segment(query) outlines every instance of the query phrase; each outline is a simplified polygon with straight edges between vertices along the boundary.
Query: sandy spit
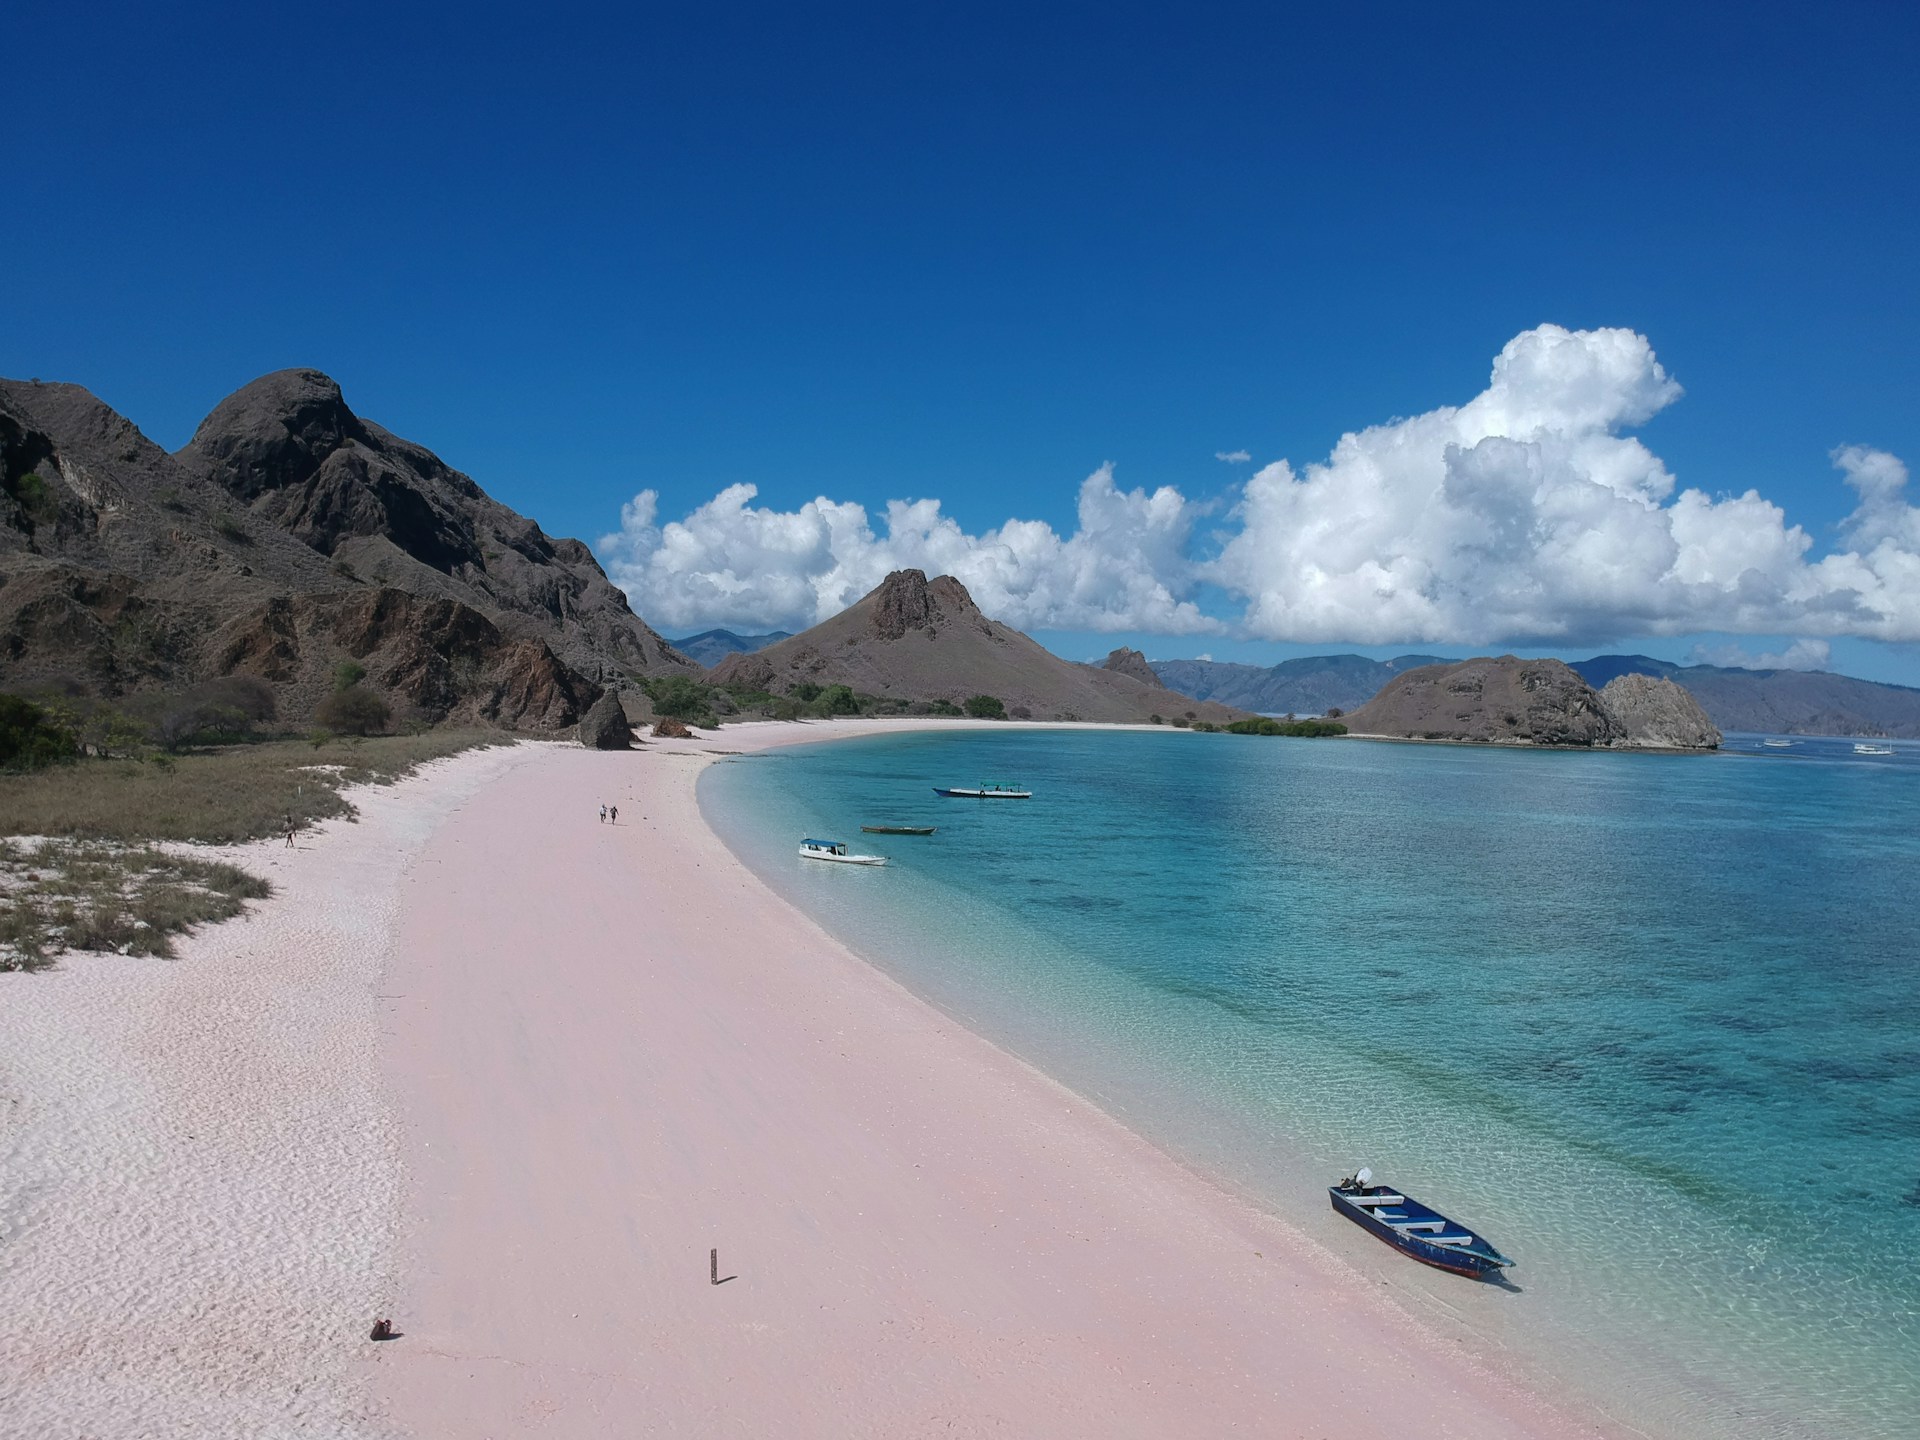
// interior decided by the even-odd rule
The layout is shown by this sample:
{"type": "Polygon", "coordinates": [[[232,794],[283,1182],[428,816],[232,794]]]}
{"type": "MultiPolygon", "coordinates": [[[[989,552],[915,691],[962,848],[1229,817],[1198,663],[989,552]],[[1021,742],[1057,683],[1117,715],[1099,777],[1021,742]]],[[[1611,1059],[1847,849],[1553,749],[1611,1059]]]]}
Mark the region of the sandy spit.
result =
{"type": "Polygon", "coordinates": [[[550,746],[464,753],[395,786],[356,790],[360,822],[331,821],[301,835],[292,850],[274,841],[210,852],[271,878],[279,893],[245,916],[180,942],[177,960],[70,953],[49,973],[0,975],[0,1435],[40,1440],[107,1440],[111,1437],[357,1437],[388,1433],[369,1406],[368,1324],[391,1295],[400,1170],[396,1125],[380,1080],[381,978],[397,928],[401,875],[424,843],[471,797],[550,746]]]}
{"type": "MultiPolygon", "coordinates": [[[[1282,1222],[1225,1195],[1060,1086],[965,1030],[859,959],[754,879],[700,820],[693,786],[714,753],[874,731],[875,723],[729,727],[717,737],[613,755],[550,746],[499,766],[420,846],[401,886],[393,960],[382,986],[380,1063],[396,1101],[404,1217],[391,1309],[404,1338],[373,1349],[378,1412],[417,1437],[812,1436],[1577,1436],[1599,1432],[1463,1358],[1458,1346],[1416,1325],[1346,1266],[1282,1222]],[[598,822],[601,802],[619,805],[619,825],[598,822]]],[[[328,1298],[357,1321],[373,1291],[374,1259],[334,1277],[328,1298]]]]}

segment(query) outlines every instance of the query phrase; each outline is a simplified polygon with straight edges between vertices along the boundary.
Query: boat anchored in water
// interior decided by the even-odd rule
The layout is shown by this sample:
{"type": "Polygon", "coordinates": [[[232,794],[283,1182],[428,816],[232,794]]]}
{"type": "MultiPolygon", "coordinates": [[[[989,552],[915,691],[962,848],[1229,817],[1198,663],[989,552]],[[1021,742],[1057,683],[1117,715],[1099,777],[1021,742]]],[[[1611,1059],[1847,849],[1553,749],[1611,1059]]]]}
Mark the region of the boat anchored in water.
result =
{"type": "Polygon", "coordinates": [[[1793,746],[1796,742],[1790,739],[1776,738],[1766,738],[1761,741],[1763,746],[1771,748],[1788,748],[1793,746]]]}
{"type": "Polygon", "coordinates": [[[934,834],[937,827],[929,826],[922,827],[889,825],[862,825],[861,830],[866,833],[913,836],[925,836],[934,834]]]}
{"type": "Polygon", "coordinates": [[[1372,1172],[1364,1167],[1329,1190],[1333,1209],[1408,1256],[1435,1267],[1477,1279],[1514,1264],[1482,1237],[1436,1211],[1387,1186],[1372,1184],[1372,1172]]]}
{"type": "Polygon", "coordinates": [[[1012,799],[1031,799],[1032,792],[1020,785],[1006,782],[991,782],[973,787],[935,788],[934,793],[939,796],[949,798],[1012,799]]]}
{"type": "Polygon", "coordinates": [[[1853,747],[1853,752],[1858,755],[1877,756],[1890,756],[1894,754],[1894,748],[1890,745],[1877,745],[1862,743],[1856,743],[1853,747]]]}
{"type": "Polygon", "coordinates": [[[888,863],[885,857],[872,855],[850,854],[844,842],[807,838],[802,841],[798,854],[804,858],[850,864],[872,866],[882,866],[888,863]]]}

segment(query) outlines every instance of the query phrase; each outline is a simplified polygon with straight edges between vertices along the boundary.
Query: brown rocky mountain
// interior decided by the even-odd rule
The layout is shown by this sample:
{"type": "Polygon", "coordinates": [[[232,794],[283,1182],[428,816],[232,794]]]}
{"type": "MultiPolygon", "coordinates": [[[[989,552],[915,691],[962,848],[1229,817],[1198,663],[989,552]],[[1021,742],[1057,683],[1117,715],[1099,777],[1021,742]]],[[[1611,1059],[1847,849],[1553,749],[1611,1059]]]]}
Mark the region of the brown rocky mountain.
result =
{"type": "Polygon", "coordinates": [[[1371,700],[1343,718],[1351,734],[1402,738],[1585,747],[1713,749],[1722,738],[1686,690],[1670,681],[1628,676],[1598,692],[1558,659],[1524,660],[1508,655],[1424,667],[1396,676],[1371,700]]]}
{"type": "Polygon", "coordinates": [[[1122,646],[1110,652],[1100,668],[1118,674],[1127,675],[1152,687],[1164,688],[1163,683],[1148,662],[1143,652],[1122,646]]]}
{"type": "Polygon", "coordinates": [[[1182,696],[1132,674],[1062,660],[1022,633],[984,616],[960,581],[948,575],[929,580],[920,570],[892,572],[880,586],[837,616],[757,652],[727,656],[708,675],[714,682],[780,692],[797,683],[846,684],[857,692],[893,699],[960,703],[977,694],[996,695],[1017,718],[1143,723],[1156,714],[1223,723],[1244,713],[1182,696]]]}
{"type": "Polygon", "coordinates": [[[0,684],[50,685],[102,696],[179,687],[237,671],[271,681],[287,718],[310,715],[339,659],[358,659],[374,684],[425,720],[476,719],[541,730],[573,724],[597,695],[602,672],[695,673],[696,667],[637,618],[580,541],[551,538],[427,451],[353,415],[333,381],[313,370],[269,374],[221,402],[180,452],[171,456],[81,386],[0,381],[0,684]]]}

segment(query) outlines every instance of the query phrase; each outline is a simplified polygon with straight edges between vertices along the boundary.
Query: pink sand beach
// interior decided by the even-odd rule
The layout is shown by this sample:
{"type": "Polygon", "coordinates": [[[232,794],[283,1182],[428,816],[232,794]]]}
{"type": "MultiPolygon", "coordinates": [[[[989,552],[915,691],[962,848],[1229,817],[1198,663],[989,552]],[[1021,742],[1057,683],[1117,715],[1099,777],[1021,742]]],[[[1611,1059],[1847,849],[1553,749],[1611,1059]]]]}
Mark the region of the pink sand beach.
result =
{"type": "Polygon", "coordinates": [[[25,1162],[29,1184],[0,1190],[0,1433],[48,1435],[785,1436],[1595,1436],[1604,1432],[1470,1359],[1301,1232],[1228,1196],[1057,1084],[961,1027],[858,958],[758,882],[702,823],[694,783],[713,754],[871,731],[871,722],[747,726],[621,755],[547,744],[461,757],[375,797],[360,825],[332,825],[272,871],[284,892],[252,918],[197,938],[176,963],[88,957],[56,975],[7,978],[0,1047],[18,1038],[12,994],[85,992],[85,1005],[35,999],[43,1056],[0,1073],[35,1109],[0,1156],[25,1162]],[[61,1048],[116,1007],[139,1010],[138,1064],[93,1046],[98,1083],[53,1094],[61,1048]],[[76,1252],[88,1284],[52,1293],[76,1252]],[[400,1338],[368,1343],[373,1315],[391,1316],[400,1338]],[[210,1055],[224,1055],[221,1086],[192,1079],[210,1055]],[[163,1151],[130,1179],[94,1172],[163,1151]],[[60,1164],[50,1159],[62,1128],[82,1135],[60,1164]]]}

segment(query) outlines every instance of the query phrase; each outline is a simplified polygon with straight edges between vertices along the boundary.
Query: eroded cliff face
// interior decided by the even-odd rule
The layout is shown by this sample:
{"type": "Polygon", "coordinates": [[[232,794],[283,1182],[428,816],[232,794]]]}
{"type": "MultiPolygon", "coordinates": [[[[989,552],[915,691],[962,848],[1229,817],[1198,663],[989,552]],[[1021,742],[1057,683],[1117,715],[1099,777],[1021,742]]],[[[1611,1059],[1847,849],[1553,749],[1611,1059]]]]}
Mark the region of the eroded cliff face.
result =
{"type": "Polygon", "coordinates": [[[1391,679],[1371,701],[1343,717],[1351,733],[1428,740],[1600,748],[1713,749],[1720,744],[1720,734],[1681,686],[1640,676],[1624,677],[1599,693],[1574,671],[1558,660],[1523,660],[1510,655],[1419,668],[1391,679]]]}
{"type": "Polygon", "coordinates": [[[1693,750],[1718,748],[1724,737],[1689,691],[1670,679],[1631,674],[1615,678],[1599,692],[1601,702],[1625,730],[1625,743],[1636,748],[1693,750]]]}
{"type": "Polygon", "coordinates": [[[354,415],[333,380],[313,370],[270,374],[221,401],[182,450],[171,456],[81,386],[0,381],[0,685],[56,687],[104,696],[182,688],[232,672],[256,674],[274,684],[283,718],[300,721],[326,692],[334,664],[351,657],[414,719],[483,720],[536,731],[574,726],[607,675],[697,670],[636,617],[580,541],[552,538],[426,450],[354,415]]]}

